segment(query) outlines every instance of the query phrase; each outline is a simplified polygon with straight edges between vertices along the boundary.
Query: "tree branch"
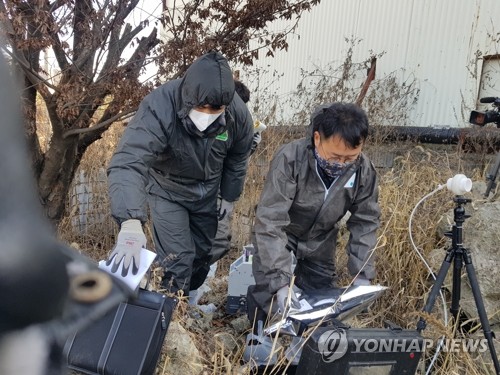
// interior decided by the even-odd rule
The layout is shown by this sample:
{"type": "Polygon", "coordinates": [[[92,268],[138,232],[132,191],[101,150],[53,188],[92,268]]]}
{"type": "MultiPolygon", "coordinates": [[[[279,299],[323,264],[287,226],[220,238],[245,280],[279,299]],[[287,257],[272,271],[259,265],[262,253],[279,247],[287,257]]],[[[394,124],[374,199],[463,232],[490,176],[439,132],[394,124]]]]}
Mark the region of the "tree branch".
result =
{"type": "Polygon", "coordinates": [[[355,103],[359,106],[361,106],[362,102],[364,99],[371,83],[375,78],[376,68],[376,64],[377,58],[372,56],[370,64],[370,67],[368,71],[367,77],[357,98],[355,103]]]}
{"type": "Polygon", "coordinates": [[[37,73],[32,70],[29,63],[21,52],[20,54],[14,46],[11,51],[3,46],[1,49],[10,56],[17,62],[32,85],[37,87],[37,89],[44,98],[45,99],[50,99],[52,95],[47,87],[56,91],[58,91],[58,88],[50,83],[48,80],[42,77],[37,73]]]}
{"type": "Polygon", "coordinates": [[[66,71],[69,67],[69,63],[67,59],[66,54],[63,47],[58,34],[54,31],[55,27],[55,20],[49,6],[46,10],[48,14],[52,24],[48,26],[48,33],[52,41],[52,48],[61,71],[66,71]]]}
{"type": "Polygon", "coordinates": [[[56,10],[65,5],[66,5],[67,1],[63,0],[56,0],[51,3],[48,4],[48,5],[50,12],[52,12],[56,10]]]}
{"type": "Polygon", "coordinates": [[[101,77],[107,74],[112,70],[116,68],[123,52],[132,39],[139,33],[143,30],[143,26],[138,26],[133,30],[131,30],[131,25],[127,24],[124,31],[122,38],[118,39],[113,43],[110,42],[110,47],[107,59],[102,70],[101,77]]]}
{"type": "Polygon", "coordinates": [[[88,128],[76,129],[72,129],[67,131],[63,134],[63,138],[65,139],[71,136],[79,135],[96,131],[103,128],[108,127],[114,122],[119,120],[123,120],[127,118],[132,117],[136,110],[137,109],[131,109],[124,111],[115,115],[104,121],[100,123],[88,128]]]}
{"type": "Polygon", "coordinates": [[[144,65],[147,52],[152,50],[159,42],[157,38],[157,30],[155,27],[148,36],[141,38],[138,46],[134,52],[125,65],[127,68],[127,74],[126,72],[128,78],[138,78],[141,69],[144,65]]]}
{"type": "Polygon", "coordinates": [[[96,52],[96,39],[95,35],[97,27],[92,32],[90,19],[93,9],[89,1],[85,0],[75,0],[74,10],[73,29],[74,36],[73,41],[73,51],[75,70],[85,72],[87,76],[90,76],[92,69],[92,65],[88,63],[93,63],[93,57],[96,52]]]}
{"type": "MultiPolygon", "coordinates": [[[[121,30],[122,25],[126,18],[138,4],[139,0],[132,0],[128,7],[119,7],[117,11],[113,20],[105,23],[106,27],[102,32],[107,35],[111,33],[109,44],[115,44],[115,42],[119,40],[119,37],[121,30]]],[[[123,3],[121,2],[118,4],[120,5],[123,3]]]]}

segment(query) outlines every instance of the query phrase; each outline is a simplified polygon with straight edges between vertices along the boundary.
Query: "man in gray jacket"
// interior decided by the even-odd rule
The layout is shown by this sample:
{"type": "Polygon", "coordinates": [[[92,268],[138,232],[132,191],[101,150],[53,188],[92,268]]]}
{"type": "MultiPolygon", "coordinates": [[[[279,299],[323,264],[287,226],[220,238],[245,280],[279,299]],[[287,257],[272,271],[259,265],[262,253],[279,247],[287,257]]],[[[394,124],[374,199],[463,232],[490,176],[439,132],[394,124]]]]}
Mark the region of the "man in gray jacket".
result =
{"type": "Polygon", "coordinates": [[[294,141],[281,147],[272,160],[257,209],[253,235],[254,254],[253,259],[253,273],[256,284],[248,288],[248,314],[252,322],[266,319],[273,295],[277,297],[273,304],[284,313],[288,296],[293,307],[301,307],[290,285],[292,277],[292,252],[297,260],[295,271],[295,285],[306,291],[335,288],[336,276],[335,251],[340,220],[349,211],[351,215],[347,222],[350,235],[347,247],[349,272],[354,276],[358,274],[355,284],[368,284],[375,275],[374,262],[370,254],[376,243],[376,231],[379,225],[379,214],[377,180],[376,172],[372,164],[361,151],[368,132],[368,120],[364,111],[354,104],[334,103],[317,107],[311,118],[311,137],[294,141]]]}
{"type": "Polygon", "coordinates": [[[115,272],[123,260],[123,272],[137,272],[140,250],[146,242],[142,226],[147,220],[147,201],[150,209],[156,251],[164,268],[163,287],[173,292],[182,290],[186,296],[190,290],[195,290],[203,283],[209,270],[209,254],[217,228],[218,215],[230,214],[233,204],[241,195],[253,136],[253,122],[247,107],[235,92],[233,75],[226,59],[218,52],[212,51],[197,59],[188,69],[183,78],[168,82],[146,96],[133,119],[128,125],[108,168],[109,188],[112,215],[121,226],[116,245],[108,260],[115,272]],[[217,203],[219,188],[222,200],[218,210],[217,203]]]}

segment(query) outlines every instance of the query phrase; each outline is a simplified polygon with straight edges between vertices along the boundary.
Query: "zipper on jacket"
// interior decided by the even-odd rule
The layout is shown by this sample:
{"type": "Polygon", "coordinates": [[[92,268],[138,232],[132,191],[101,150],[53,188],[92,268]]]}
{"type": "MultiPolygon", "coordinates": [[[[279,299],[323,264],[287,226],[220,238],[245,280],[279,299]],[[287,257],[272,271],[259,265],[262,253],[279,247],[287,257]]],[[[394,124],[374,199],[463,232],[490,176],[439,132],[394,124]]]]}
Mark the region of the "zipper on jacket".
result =
{"type": "Polygon", "coordinates": [[[162,330],[165,330],[167,328],[166,325],[166,320],[164,312],[162,310],[161,317],[161,326],[162,330]]]}
{"type": "Polygon", "coordinates": [[[206,180],[206,172],[207,156],[208,140],[207,138],[203,138],[204,147],[203,164],[203,180],[206,180]]]}
{"type": "Polygon", "coordinates": [[[319,173],[318,169],[317,162],[315,162],[315,167],[317,175],[319,178],[325,190],[324,201],[325,202],[328,196],[328,194],[330,190],[335,183],[336,181],[339,177],[336,177],[338,178],[334,180],[330,186],[330,188],[327,188],[324,182],[319,173]]]}

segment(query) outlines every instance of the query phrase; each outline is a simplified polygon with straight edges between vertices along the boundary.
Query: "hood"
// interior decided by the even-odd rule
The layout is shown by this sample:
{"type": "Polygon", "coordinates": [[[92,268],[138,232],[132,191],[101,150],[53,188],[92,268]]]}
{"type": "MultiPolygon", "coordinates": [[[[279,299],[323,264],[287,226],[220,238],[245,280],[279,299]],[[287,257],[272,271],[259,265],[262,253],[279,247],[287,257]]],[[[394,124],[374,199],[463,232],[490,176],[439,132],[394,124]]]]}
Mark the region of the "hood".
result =
{"type": "Polygon", "coordinates": [[[196,59],[187,70],[181,82],[181,95],[183,106],[178,114],[181,119],[186,117],[191,109],[196,106],[201,106],[208,104],[215,106],[228,106],[232,100],[234,95],[235,89],[233,74],[225,57],[217,51],[211,51],[210,52],[196,59]]]}

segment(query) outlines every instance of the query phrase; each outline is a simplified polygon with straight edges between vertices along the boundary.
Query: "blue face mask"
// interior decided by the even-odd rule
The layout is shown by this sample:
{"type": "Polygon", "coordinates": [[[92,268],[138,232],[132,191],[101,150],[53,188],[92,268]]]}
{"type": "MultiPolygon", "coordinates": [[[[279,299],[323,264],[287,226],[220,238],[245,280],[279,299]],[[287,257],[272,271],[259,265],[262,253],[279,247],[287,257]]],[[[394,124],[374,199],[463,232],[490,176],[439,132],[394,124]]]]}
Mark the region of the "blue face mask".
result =
{"type": "Polygon", "coordinates": [[[314,149],[314,154],[316,161],[317,159],[318,166],[330,179],[335,179],[343,174],[354,162],[344,163],[334,162],[330,162],[320,156],[316,149],[314,149]]]}

